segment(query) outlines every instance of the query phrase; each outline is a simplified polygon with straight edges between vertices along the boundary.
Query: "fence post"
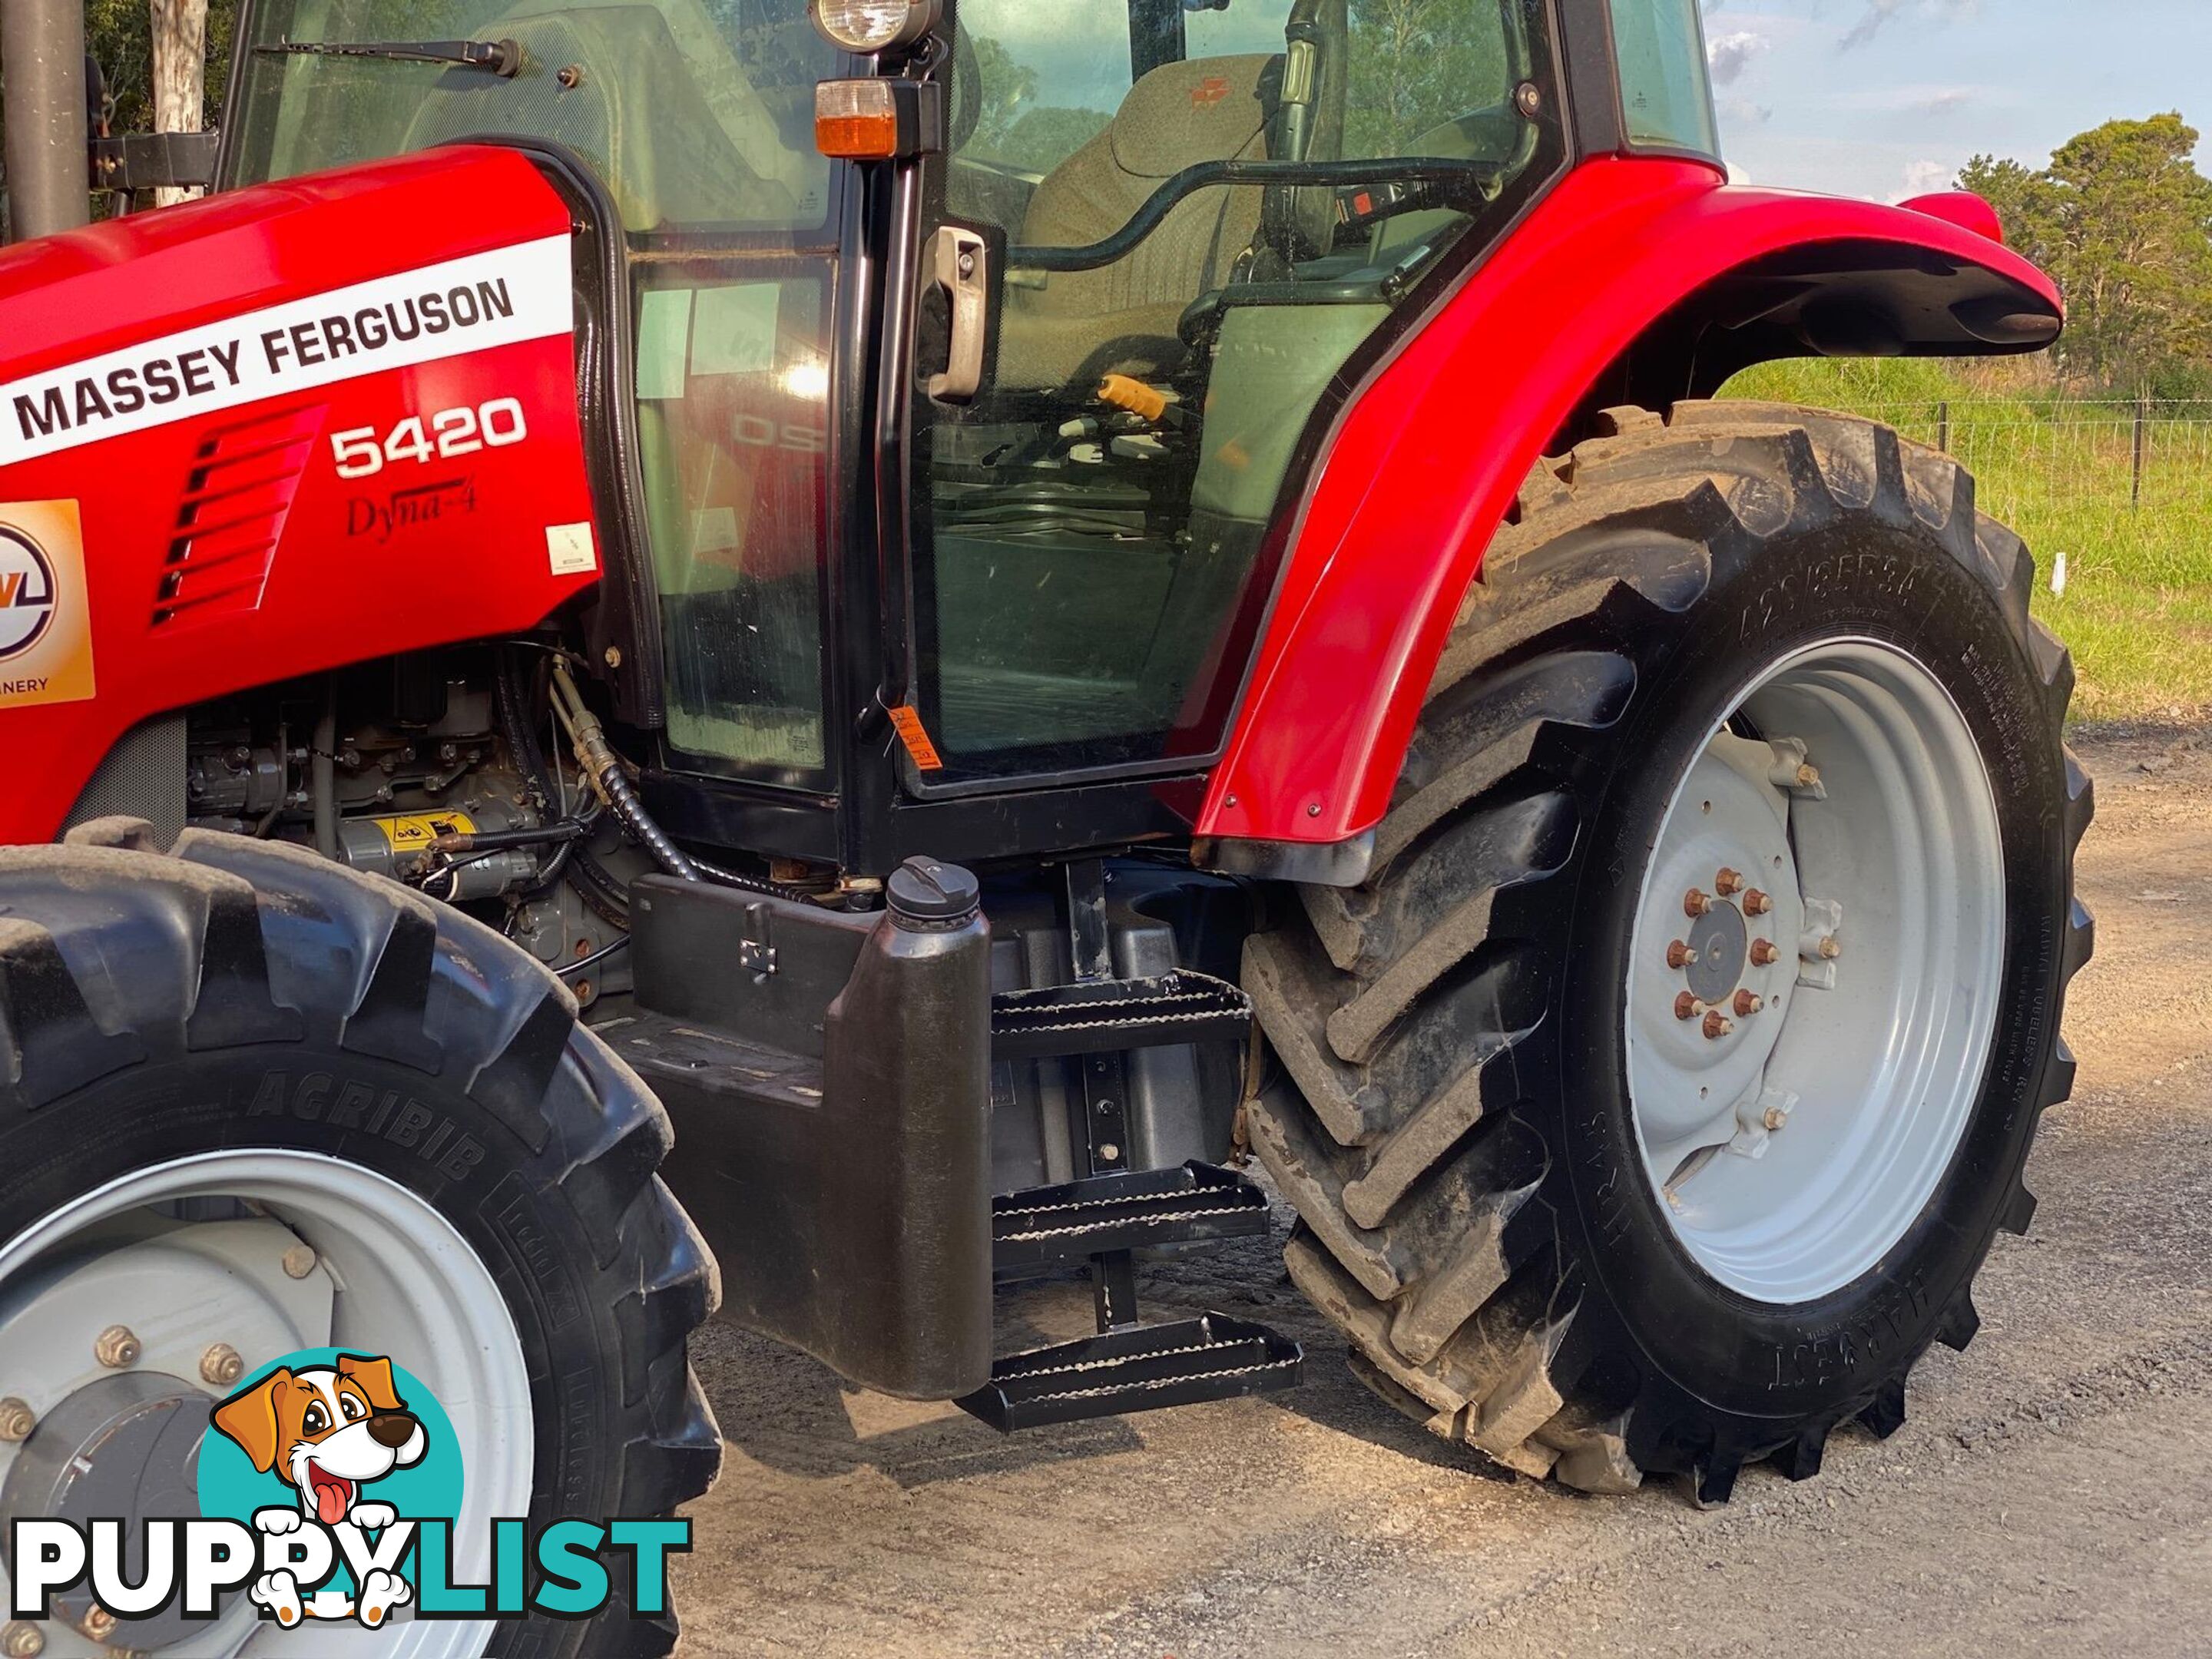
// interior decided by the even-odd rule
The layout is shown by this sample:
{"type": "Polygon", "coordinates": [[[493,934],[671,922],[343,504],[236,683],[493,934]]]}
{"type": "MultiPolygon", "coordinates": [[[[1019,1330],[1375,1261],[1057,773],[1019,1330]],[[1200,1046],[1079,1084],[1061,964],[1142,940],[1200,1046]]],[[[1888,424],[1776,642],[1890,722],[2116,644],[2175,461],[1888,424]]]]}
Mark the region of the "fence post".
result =
{"type": "Polygon", "coordinates": [[[2131,510],[2138,512],[2141,508],[2146,461],[2147,430],[2149,405],[2148,391],[2139,392],[2135,413],[2132,471],[2131,510]]]}
{"type": "Polygon", "coordinates": [[[1950,453],[1951,422],[1951,404],[1948,399],[1939,404],[1938,420],[1938,452],[1947,454],[1950,453]]]}

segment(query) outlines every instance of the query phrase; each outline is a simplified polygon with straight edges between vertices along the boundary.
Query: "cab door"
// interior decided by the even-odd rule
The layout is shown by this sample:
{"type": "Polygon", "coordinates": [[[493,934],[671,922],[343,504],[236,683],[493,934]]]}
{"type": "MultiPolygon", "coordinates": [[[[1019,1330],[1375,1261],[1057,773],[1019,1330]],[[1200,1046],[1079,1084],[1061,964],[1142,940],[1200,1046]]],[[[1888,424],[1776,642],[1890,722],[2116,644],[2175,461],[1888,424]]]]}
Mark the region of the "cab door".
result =
{"type": "Polygon", "coordinates": [[[1541,0],[1473,0],[1427,9],[1431,24],[1416,38],[1339,0],[1244,0],[1200,9],[1145,0],[962,0],[951,37],[949,152],[929,174],[927,237],[982,259],[988,338],[961,339],[956,262],[924,256],[924,329],[915,401],[914,700],[937,762],[911,780],[924,795],[1096,773],[1189,772],[1211,761],[1238,694],[1304,481],[1332,412],[1381,356],[1564,162],[1560,101],[1541,0]]]}

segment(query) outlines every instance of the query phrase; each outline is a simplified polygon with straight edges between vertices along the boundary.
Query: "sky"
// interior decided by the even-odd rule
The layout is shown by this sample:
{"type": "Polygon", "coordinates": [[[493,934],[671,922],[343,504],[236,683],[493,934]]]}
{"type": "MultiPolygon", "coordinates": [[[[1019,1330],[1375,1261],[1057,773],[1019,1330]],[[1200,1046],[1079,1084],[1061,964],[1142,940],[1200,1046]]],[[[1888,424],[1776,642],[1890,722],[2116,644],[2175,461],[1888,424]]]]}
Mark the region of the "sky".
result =
{"type": "MultiPolygon", "coordinates": [[[[1753,181],[1890,200],[1951,185],[1960,165],[1978,152],[2042,166],[2065,139],[2109,119],[2179,109],[2192,125],[2212,135],[2212,0],[1705,0],[1705,23],[1728,160],[1753,181]]],[[[2212,139],[2198,149],[2199,165],[2212,173],[2212,139]]]]}

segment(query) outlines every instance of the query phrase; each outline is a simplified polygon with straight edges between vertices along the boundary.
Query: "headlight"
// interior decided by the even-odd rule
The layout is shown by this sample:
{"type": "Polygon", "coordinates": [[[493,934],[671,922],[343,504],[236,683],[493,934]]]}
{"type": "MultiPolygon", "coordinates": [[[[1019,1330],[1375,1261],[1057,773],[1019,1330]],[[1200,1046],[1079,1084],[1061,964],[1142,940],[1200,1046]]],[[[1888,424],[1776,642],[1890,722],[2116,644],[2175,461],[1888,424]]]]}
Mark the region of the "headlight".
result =
{"type": "Polygon", "coordinates": [[[934,25],[941,13],[941,0],[813,0],[812,11],[816,26],[833,44],[856,54],[868,55],[917,42],[934,25]]]}

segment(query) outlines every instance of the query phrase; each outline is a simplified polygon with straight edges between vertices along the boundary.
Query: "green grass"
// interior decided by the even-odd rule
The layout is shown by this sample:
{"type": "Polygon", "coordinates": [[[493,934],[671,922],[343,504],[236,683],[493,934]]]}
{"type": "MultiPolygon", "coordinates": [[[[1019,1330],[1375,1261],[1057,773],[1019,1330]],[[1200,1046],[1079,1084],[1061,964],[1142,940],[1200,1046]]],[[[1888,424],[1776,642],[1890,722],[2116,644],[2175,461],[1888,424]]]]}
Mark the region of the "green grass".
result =
{"type": "Polygon", "coordinates": [[[1863,413],[1888,422],[1917,441],[1936,442],[1943,403],[1953,404],[1950,449],[1976,476],[1981,508],[2014,527],[2036,554],[2039,573],[2035,612],[2073,647],[2079,679],[2074,718],[2087,721],[2201,720],[2212,716],[2212,405],[2197,405],[2148,424],[2142,505],[2133,505],[2135,425],[2131,409],[1968,386],[1941,362],[1798,362],[1765,365],[1735,378],[1723,395],[1798,403],[1863,413]],[[2063,596],[2050,592],[2051,574],[2063,553],[2068,581],[2063,596]]]}

